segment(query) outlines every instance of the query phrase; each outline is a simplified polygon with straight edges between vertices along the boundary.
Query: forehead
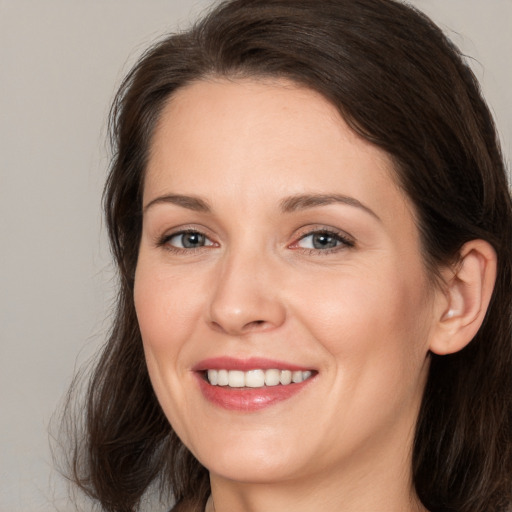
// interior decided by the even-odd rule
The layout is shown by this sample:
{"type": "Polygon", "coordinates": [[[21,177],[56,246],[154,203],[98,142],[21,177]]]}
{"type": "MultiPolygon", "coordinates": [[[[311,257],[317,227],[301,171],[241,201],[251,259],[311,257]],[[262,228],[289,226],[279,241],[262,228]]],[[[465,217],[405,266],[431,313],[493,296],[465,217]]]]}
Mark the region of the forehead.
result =
{"type": "Polygon", "coordinates": [[[380,197],[372,198],[389,209],[398,198],[403,202],[405,198],[396,185],[393,163],[388,154],[357,135],[347,124],[333,105],[317,92],[284,80],[217,80],[197,81],[177,91],[168,102],[163,110],[153,136],[144,192],[145,203],[154,195],[172,192],[187,194],[230,196],[236,193],[239,197],[301,194],[307,192],[337,192],[365,199],[372,191],[378,191],[380,197]]]}

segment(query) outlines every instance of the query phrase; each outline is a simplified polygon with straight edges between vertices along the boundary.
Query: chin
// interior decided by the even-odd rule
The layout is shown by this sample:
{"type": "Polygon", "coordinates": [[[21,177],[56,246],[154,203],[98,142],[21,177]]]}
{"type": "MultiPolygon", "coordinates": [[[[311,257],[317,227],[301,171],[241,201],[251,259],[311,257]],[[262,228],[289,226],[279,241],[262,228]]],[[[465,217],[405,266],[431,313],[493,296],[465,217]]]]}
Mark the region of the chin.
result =
{"type": "Polygon", "coordinates": [[[208,460],[203,463],[209,472],[225,479],[242,483],[263,484],[268,484],[291,479],[295,476],[297,467],[294,461],[284,460],[282,457],[276,458],[276,454],[260,453],[259,454],[242,452],[228,455],[220,460],[208,460]]]}
{"type": "Polygon", "coordinates": [[[201,445],[192,450],[195,456],[211,473],[226,479],[240,482],[265,484],[290,479],[302,473],[302,469],[307,467],[305,460],[307,455],[302,449],[300,458],[297,447],[301,443],[295,443],[292,436],[287,436],[283,433],[273,436],[267,432],[262,436],[241,435],[236,439],[220,439],[210,437],[201,441],[201,445]]]}

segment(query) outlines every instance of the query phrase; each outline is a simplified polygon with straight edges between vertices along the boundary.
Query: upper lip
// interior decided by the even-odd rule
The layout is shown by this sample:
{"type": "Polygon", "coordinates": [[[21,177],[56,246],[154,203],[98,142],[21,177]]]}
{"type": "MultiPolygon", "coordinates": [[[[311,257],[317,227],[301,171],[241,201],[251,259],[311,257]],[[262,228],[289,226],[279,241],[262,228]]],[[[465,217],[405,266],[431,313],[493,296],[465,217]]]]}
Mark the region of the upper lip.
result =
{"type": "Polygon", "coordinates": [[[302,370],[300,371],[312,370],[312,368],[287,362],[258,357],[253,357],[245,359],[224,356],[220,357],[208,358],[201,361],[194,366],[191,370],[198,372],[214,369],[221,370],[219,369],[246,371],[257,369],[267,370],[268,369],[274,369],[296,371],[302,370]]]}

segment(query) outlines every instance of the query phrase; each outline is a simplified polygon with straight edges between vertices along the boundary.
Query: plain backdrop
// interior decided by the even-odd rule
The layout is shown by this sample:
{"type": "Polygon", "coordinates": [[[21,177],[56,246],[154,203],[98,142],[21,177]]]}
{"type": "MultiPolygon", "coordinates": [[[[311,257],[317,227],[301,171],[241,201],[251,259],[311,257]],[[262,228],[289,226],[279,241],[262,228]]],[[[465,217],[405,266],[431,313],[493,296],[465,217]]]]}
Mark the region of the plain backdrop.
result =
{"type": "MultiPolygon", "coordinates": [[[[198,0],[0,0],[0,405],[0,512],[37,512],[73,510],[53,465],[48,445],[48,424],[76,370],[105,339],[115,285],[100,209],[100,197],[108,163],[106,121],[109,105],[120,80],[143,50],[162,33],[186,26],[212,2],[198,0]]],[[[509,169],[512,155],[512,0],[415,0],[411,3],[428,13],[464,51],[481,83],[486,97],[495,115],[509,169]]]]}

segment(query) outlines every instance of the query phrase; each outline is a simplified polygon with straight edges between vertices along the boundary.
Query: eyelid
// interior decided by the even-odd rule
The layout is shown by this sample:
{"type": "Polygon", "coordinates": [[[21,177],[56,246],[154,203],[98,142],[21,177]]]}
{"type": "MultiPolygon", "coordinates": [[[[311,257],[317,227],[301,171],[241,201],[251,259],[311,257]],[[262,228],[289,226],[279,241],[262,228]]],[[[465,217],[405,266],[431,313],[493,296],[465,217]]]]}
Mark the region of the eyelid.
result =
{"type": "MultiPolygon", "coordinates": [[[[299,229],[294,236],[294,241],[286,247],[296,250],[305,251],[311,253],[321,254],[326,254],[354,247],[356,243],[354,237],[342,230],[331,226],[319,225],[309,225],[299,229]],[[299,242],[307,237],[317,234],[326,234],[335,238],[340,242],[337,246],[323,249],[299,247],[299,242]]],[[[172,252],[181,253],[185,253],[195,252],[215,247],[219,247],[219,243],[215,241],[214,237],[208,233],[210,231],[202,226],[190,225],[182,225],[168,230],[155,238],[155,246],[164,248],[172,252]],[[196,233],[202,235],[211,243],[201,246],[193,248],[177,247],[168,243],[172,238],[186,233],[196,233]]]]}
{"type": "Polygon", "coordinates": [[[158,235],[155,239],[155,247],[162,247],[171,252],[181,253],[186,252],[188,253],[205,249],[208,249],[212,247],[218,247],[218,243],[214,239],[208,232],[208,230],[202,227],[191,226],[184,225],[186,226],[179,226],[166,231],[162,235],[158,235]],[[173,238],[182,235],[188,234],[189,233],[198,234],[204,236],[210,243],[203,246],[192,248],[179,247],[169,244],[169,241],[173,238]]]}
{"type": "Polygon", "coordinates": [[[354,247],[356,243],[354,237],[353,237],[344,231],[328,226],[320,225],[315,225],[313,226],[308,226],[303,228],[297,233],[293,242],[287,247],[297,250],[301,250],[319,254],[320,253],[324,254],[338,251],[354,247]],[[342,243],[334,248],[319,249],[303,248],[298,245],[300,241],[315,234],[326,234],[336,238],[342,243]]]}

